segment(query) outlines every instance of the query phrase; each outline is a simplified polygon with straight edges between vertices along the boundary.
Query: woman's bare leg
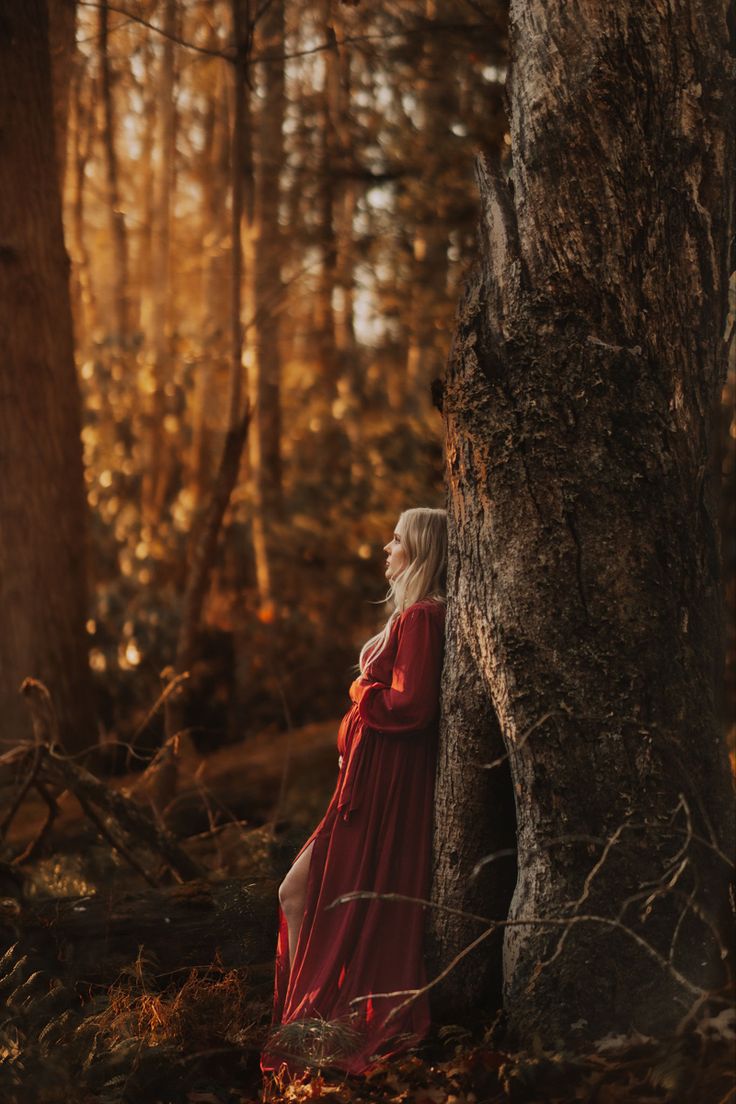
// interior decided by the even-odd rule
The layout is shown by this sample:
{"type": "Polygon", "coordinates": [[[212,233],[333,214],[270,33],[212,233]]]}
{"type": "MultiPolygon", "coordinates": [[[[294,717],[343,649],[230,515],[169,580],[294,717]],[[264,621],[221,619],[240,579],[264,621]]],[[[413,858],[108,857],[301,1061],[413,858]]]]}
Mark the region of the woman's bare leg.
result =
{"type": "Polygon", "coordinates": [[[302,853],[293,864],[279,888],[279,900],[287,922],[288,932],[290,969],[293,962],[305,907],[307,881],[314,842],[314,840],[302,853]]]}

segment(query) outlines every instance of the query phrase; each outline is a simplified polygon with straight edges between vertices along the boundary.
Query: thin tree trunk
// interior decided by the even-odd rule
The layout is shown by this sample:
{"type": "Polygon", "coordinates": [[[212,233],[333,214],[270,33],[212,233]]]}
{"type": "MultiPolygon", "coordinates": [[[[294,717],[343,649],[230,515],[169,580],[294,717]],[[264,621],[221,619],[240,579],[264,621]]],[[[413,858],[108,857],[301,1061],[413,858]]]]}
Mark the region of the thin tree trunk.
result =
{"type": "Polygon", "coordinates": [[[164,28],[168,35],[163,39],[158,98],[160,107],[158,121],[159,170],[155,180],[155,188],[150,296],[151,302],[151,334],[154,387],[151,402],[148,449],[149,457],[142,483],[142,505],[145,519],[155,525],[164,510],[174,457],[172,447],[167,445],[164,424],[166,409],[165,388],[170,369],[172,309],[171,264],[171,231],[172,207],[175,184],[176,123],[175,80],[175,45],[171,37],[177,33],[177,0],[166,0],[164,15],[164,28]]]}
{"type": "Polygon", "coordinates": [[[99,39],[100,87],[100,104],[102,112],[102,135],[105,163],[107,194],[107,206],[113,250],[113,301],[115,321],[115,336],[121,346],[126,346],[129,332],[129,301],[128,242],[124,215],[120,205],[119,173],[116,146],[116,125],[115,106],[108,46],[109,16],[107,1],[103,0],[99,8],[98,23],[99,39]]]}
{"type": "MultiPolygon", "coordinates": [[[[216,384],[222,365],[227,369],[226,340],[229,319],[227,290],[231,274],[226,243],[230,230],[227,214],[227,199],[231,184],[231,129],[228,99],[228,74],[224,65],[217,65],[204,122],[205,135],[201,163],[201,182],[207,231],[205,237],[206,250],[203,268],[203,287],[205,355],[197,371],[192,416],[193,420],[192,445],[189,465],[196,510],[200,505],[211,482],[216,462],[216,446],[222,439],[225,400],[216,384]]],[[[221,45],[215,29],[215,8],[210,18],[214,27],[208,44],[214,50],[221,45]]]]}
{"type": "MultiPolygon", "coordinates": [[[[182,618],[178,635],[175,668],[177,674],[189,673],[196,657],[198,633],[222,523],[238,474],[252,415],[250,401],[242,402],[242,370],[243,330],[241,318],[242,273],[243,170],[245,126],[245,98],[250,42],[245,30],[248,26],[248,0],[242,8],[240,0],[232,0],[232,19],[236,58],[233,68],[234,104],[231,166],[232,170],[231,219],[232,246],[231,325],[232,354],[230,372],[228,428],[220,462],[201,531],[193,545],[183,603],[182,618]]],[[[169,760],[175,763],[176,747],[174,737],[185,725],[189,686],[184,683],[184,689],[167,700],[166,721],[169,760]]]]}
{"type": "MultiPolygon", "coordinates": [[[[279,546],[274,530],[280,520],[282,511],[281,408],[280,315],[283,290],[281,279],[282,238],[279,221],[280,183],[284,152],[283,129],[285,106],[283,61],[268,61],[262,65],[263,95],[256,124],[258,145],[255,162],[253,221],[246,231],[252,245],[250,271],[254,315],[249,340],[252,353],[250,392],[255,401],[255,430],[250,436],[250,468],[254,494],[252,528],[259,596],[262,608],[268,608],[278,587],[274,574],[276,552],[279,546]]],[[[284,48],[284,0],[275,0],[261,17],[257,26],[261,51],[277,58],[284,48]]]]}
{"type": "MultiPolygon", "coordinates": [[[[280,271],[282,248],[279,212],[281,193],[280,181],[284,154],[283,126],[285,109],[284,62],[279,60],[264,64],[264,97],[259,118],[259,160],[256,173],[256,217],[258,228],[256,255],[256,356],[258,367],[258,389],[256,393],[260,469],[259,474],[259,496],[263,510],[269,521],[279,516],[282,505],[282,489],[279,322],[283,290],[280,271]]],[[[262,49],[276,57],[284,51],[284,0],[275,0],[261,17],[259,26],[262,49]]]]}
{"type": "Polygon", "coordinates": [[[72,132],[71,147],[73,154],[73,180],[71,202],[71,239],[73,256],[72,273],[73,300],[75,305],[75,320],[78,330],[85,337],[95,330],[98,324],[96,296],[91,276],[91,264],[85,236],[85,191],[86,169],[91,152],[94,130],[94,112],[89,101],[90,91],[89,83],[85,78],[81,57],[77,54],[71,100],[71,126],[72,132]]]}
{"type": "MultiPolygon", "coordinates": [[[[413,272],[410,288],[412,303],[408,314],[409,328],[405,380],[404,408],[410,410],[425,409],[429,404],[429,383],[441,374],[442,360],[438,345],[437,316],[447,298],[448,245],[447,222],[437,216],[434,204],[426,203],[420,213],[413,240],[413,272]]],[[[448,147],[448,127],[457,98],[454,76],[445,66],[445,47],[441,33],[435,32],[426,36],[416,85],[417,113],[415,122],[422,134],[426,173],[430,181],[440,181],[445,170],[448,147]]],[[[441,21],[445,11],[443,0],[426,0],[425,17],[428,22],[441,21]]]]}
{"type": "Polygon", "coordinates": [[[60,191],[63,196],[67,147],[67,126],[69,114],[70,91],[75,49],[76,13],[76,0],[57,0],[48,7],[50,49],[51,57],[55,143],[60,186],[60,191]]]}
{"type": "MultiPolygon", "coordinates": [[[[239,337],[245,348],[245,361],[248,368],[247,384],[252,394],[257,388],[256,329],[253,323],[257,315],[257,285],[256,281],[257,251],[256,201],[256,175],[254,141],[255,120],[251,80],[247,79],[248,71],[246,29],[251,24],[251,0],[240,0],[240,6],[236,8],[236,0],[232,0],[234,25],[239,28],[235,41],[240,41],[243,58],[242,68],[235,81],[234,136],[235,177],[233,181],[234,194],[237,183],[240,216],[238,233],[242,248],[244,271],[240,273],[238,297],[241,313],[251,324],[239,337]]],[[[247,472],[253,495],[253,507],[250,517],[250,536],[255,574],[256,589],[261,616],[272,617],[273,587],[265,521],[259,505],[257,488],[258,474],[252,472],[253,464],[259,462],[259,445],[251,440],[246,458],[247,472]]]]}
{"type": "Polygon", "coordinates": [[[321,259],[313,312],[319,380],[313,403],[322,423],[320,446],[323,479],[336,490],[336,477],[341,467],[338,459],[343,447],[342,435],[335,415],[335,404],[339,399],[340,368],[335,339],[335,318],[333,300],[338,268],[337,219],[340,190],[334,173],[339,156],[339,146],[335,124],[339,75],[339,62],[333,22],[333,0],[323,0],[321,7],[322,30],[331,45],[323,53],[324,77],[318,110],[319,124],[319,153],[316,203],[321,259]]]}
{"type": "Polygon", "coordinates": [[[141,175],[140,203],[142,211],[142,224],[139,230],[137,264],[137,285],[139,297],[138,326],[146,342],[151,342],[154,330],[153,312],[155,308],[152,288],[154,228],[157,190],[154,160],[154,149],[156,141],[157,106],[159,99],[155,82],[151,80],[149,74],[153,71],[155,54],[150,38],[146,38],[142,46],[142,63],[145,75],[137,88],[143,102],[144,123],[140,161],[141,175]]]}
{"type": "MultiPolygon", "coordinates": [[[[231,0],[233,35],[236,46],[236,59],[233,69],[234,108],[233,115],[231,166],[231,358],[229,384],[228,430],[202,530],[193,549],[185,594],[182,620],[177,645],[176,670],[182,673],[190,668],[196,654],[196,639],[223,518],[237,479],[242,455],[252,416],[252,408],[247,400],[243,409],[242,392],[243,329],[241,317],[241,304],[243,283],[242,244],[244,161],[248,157],[246,105],[246,93],[250,43],[246,33],[249,17],[249,0],[231,0]]],[[[180,718],[172,708],[167,718],[169,736],[178,730],[180,718]]]]}
{"type": "Polygon", "coordinates": [[[80,437],[80,401],[74,363],[68,259],[64,248],[58,175],[48,169],[56,161],[46,3],[36,0],[21,4],[2,0],[0,14],[4,32],[0,39],[0,100],[3,104],[3,155],[0,159],[0,384],[0,618],[0,707],[3,719],[3,739],[7,744],[29,735],[29,725],[17,690],[27,674],[44,680],[54,694],[63,742],[73,751],[95,744],[86,637],[86,513],[80,437]]]}
{"type": "MultiPolygon", "coordinates": [[[[229,402],[229,429],[239,424],[242,390],[242,366],[244,338],[242,321],[243,293],[249,284],[243,273],[243,257],[244,231],[253,224],[254,189],[252,135],[248,74],[250,42],[248,35],[250,28],[251,12],[250,0],[231,0],[232,23],[236,54],[236,60],[233,71],[233,113],[231,169],[231,203],[232,267],[230,323],[231,335],[231,364],[229,402]]],[[[252,302],[248,302],[249,316],[252,316],[252,302]]]]}
{"type": "Polygon", "coordinates": [[[338,5],[332,0],[323,0],[320,9],[321,32],[329,45],[323,52],[324,75],[315,111],[319,130],[317,183],[315,200],[320,266],[313,303],[312,319],[314,339],[308,356],[317,360],[318,384],[311,403],[321,423],[319,454],[322,480],[347,503],[355,500],[365,471],[359,458],[362,444],[357,411],[363,395],[363,376],[356,356],[353,326],[353,216],[357,200],[354,177],[355,155],[351,143],[349,120],[350,98],[350,60],[338,47],[338,33],[344,25],[338,5]],[[349,465],[343,462],[347,444],[351,455],[349,465]]]}
{"type": "MultiPolygon", "coordinates": [[[[486,161],[478,163],[483,207],[481,261],[460,306],[456,339],[444,387],[454,591],[449,640],[464,639],[495,711],[510,759],[517,810],[519,875],[504,942],[505,995],[512,1023],[521,1035],[546,1041],[632,1030],[654,1033],[674,1027],[704,988],[722,986],[731,964],[721,960],[734,834],[732,797],[717,687],[724,667],[717,491],[709,466],[712,415],[722,384],[733,168],[733,121],[725,5],[693,1],[667,14],[630,2],[579,11],[561,1],[513,0],[511,11],[511,180],[486,161]]],[[[437,848],[455,850],[464,873],[494,846],[494,809],[487,808],[484,841],[456,824],[437,848]]],[[[458,793],[470,766],[457,757],[440,784],[458,793]]],[[[435,887],[440,902],[450,903],[452,882],[445,874],[435,887]]],[[[451,735],[456,714],[450,701],[444,722],[451,735]]]]}
{"type": "MultiPolygon", "coordinates": [[[[363,436],[364,400],[364,373],[354,330],[354,269],[355,265],[354,222],[358,199],[356,147],[351,128],[352,52],[348,47],[334,45],[335,58],[331,63],[334,72],[331,84],[332,105],[331,118],[335,133],[336,153],[333,170],[339,184],[334,215],[336,243],[335,298],[333,317],[338,399],[336,415],[343,425],[350,445],[350,469],[351,501],[354,508],[360,511],[364,508],[368,474],[363,436]]],[[[347,36],[347,29],[339,8],[334,14],[334,31],[340,41],[347,36]]]]}

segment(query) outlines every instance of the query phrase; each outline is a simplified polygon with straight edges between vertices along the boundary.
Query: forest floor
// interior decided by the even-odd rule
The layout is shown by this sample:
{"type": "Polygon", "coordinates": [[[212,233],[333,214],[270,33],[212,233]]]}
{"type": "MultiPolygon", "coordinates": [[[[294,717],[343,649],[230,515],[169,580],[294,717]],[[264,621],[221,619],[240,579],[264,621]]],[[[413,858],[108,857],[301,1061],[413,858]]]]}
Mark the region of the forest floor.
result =
{"type": "MultiPolygon", "coordinates": [[[[266,934],[253,935],[252,955],[238,964],[229,945],[212,952],[199,928],[206,893],[200,886],[188,902],[150,855],[140,862],[161,888],[151,887],[123,855],[114,851],[70,792],[59,794],[57,815],[38,858],[16,865],[12,861],[38,834],[48,807],[33,790],[20,805],[6,836],[0,872],[0,920],[7,952],[0,962],[0,1104],[239,1104],[276,1101],[393,1104],[488,1104],[499,1102],[615,1104],[620,1101],[723,1104],[736,1098],[733,1079],[734,1021],[731,1011],[705,1007],[679,1036],[666,1039],[611,1036],[586,1050],[547,1052],[538,1044],[523,1052],[508,1045],[501,1016],[470,1024],[439,1024],[420,1051],[376,1066],[367,1077],[349,1077],[325,1066],[296,1079],[261,1077],[257,1059],[269,1025],[272,992],[275,889],[297,850],[324,811],[336,779],[336,720],[287,733],[268,731],[242,745],[229,745],[204,756],[181,743],[174,773],[165,759],[142,775],[131,773],[107,779],[108,787],[145,805],[166,808],[166,822],[186,851],[201,865],[211,886],[264,886],[268,897],[266,934]],[[74,917],[103,897],[103,926],[132,925],[127,959],[92,949],[92,964],[80,973],[83,948],[74,948],[74,917]],[[190,934],[158,932],[137,936],[136,922],[159,898],[190,910],[194,926],[190,934]],[[120,904],[133,899],[127,914],[120,904]]],[[[99,931],[89,929],[77,939],[97,940],[99,931]]]]}

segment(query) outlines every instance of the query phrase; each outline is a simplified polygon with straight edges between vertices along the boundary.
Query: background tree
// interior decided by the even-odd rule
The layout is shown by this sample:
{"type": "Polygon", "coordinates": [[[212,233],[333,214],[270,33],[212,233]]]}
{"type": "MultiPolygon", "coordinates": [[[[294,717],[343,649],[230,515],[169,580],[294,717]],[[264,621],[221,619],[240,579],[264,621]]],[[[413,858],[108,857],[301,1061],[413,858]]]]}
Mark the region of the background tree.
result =
{"type": "Polygon", "coordinates": [[[122,209],[117,150],[117,116],[113,72],[109,52],[109,10],[106,0],[102,0],[98,8],[99,62],[99,77],[100,87],[98,101],[101,114],[100,130],[105,161],[109,231],[113,257],[113,304],[115,312],[115,335],[118,342],[124,346],[128,338],[130,321],[128,256],[129,252],[125,217],[122,209]]]}
{"type": "Polygon", "coordinates": [[[2,3],[0,11],[4,32],[0,39],[0,98],[3,104],[3,153],[0,159],[0,311],[0,370],[3,390],[0,405],[0,611],[3,623],[0,645],[0,706],[3,718],[3,742],[14,742],[29,734],[27,715],[17,692],[22,679],[30,675],[45,681],[54,697],[64,743],[74,751],[92,744],[96,736],[86,644],[86,517],[80,436],[80,400],[75,372],[67,257],[64,245],[56,156],[48,22],[45,2],[33,0],[27,4],[2,3]]]}
{"type": "MultiPolygon", "coordinates": [[[[486,804],[485,841],[464,826],[487,782],[464,754],[467,704],[483,692],[503,736],[516,798],[519,874],[504,941],[505,996],[512,1022],[523,1035],[545,1041],[631,1029],[657,1033],[678,1023],[703,991],[723,984],[730,966],[722,961],[734,825],[718,686],[724,663],[717,477],[713,467],[714,418],[726,371],[728,245],[733,229],[733,88],[725,5],[692,1],[672,16],[631,4],[573,12],[565,3],[511,4],[510,177],[492,159],[480,158],[481,261],[463,297],[443,394],[451,518],[450,671],[445,708],[446,743],[439,776],[438,900],[450,904],[458,881],[499,844],[495,808],[486,804]]],[[[498,751],[491,718],[486,749],[470,736],[473,759],[492,760],[498,751]]],[[[452,924],[439,922],[446,955],[457,949],[452,924]]]]}

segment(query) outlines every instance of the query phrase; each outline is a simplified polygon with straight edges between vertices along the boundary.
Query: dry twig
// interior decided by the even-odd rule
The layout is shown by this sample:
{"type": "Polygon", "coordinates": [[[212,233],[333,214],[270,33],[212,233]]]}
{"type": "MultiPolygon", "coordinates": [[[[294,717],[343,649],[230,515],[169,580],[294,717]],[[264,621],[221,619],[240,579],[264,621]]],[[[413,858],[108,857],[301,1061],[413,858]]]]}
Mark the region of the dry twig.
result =
{"type": "MultiPolygon", "coordinates": [[[[73,792],[84,812],[98,829],[150,884],[156,884],[129,851],[101,820],[96,810],[103,810],[117,827],[122,837],[127,836],[140,841],[165,861],[178,880],[203,877],[204,873],[196,862],[187,855],[165,828],[157,826],[141,808],[118,792],[112,790],[85,768],[75,763],[60,748],[52,701],[46,687],[38,680],[26,678],[20,688],[32,714],[35,740],[32,781],[62,786],[73,792]]],[[[27,747],[16,749],[19,755],[27,754],[27,747]]],[[[48,823],[41,832],[48,830],[48,823]]],[[[22,796],[28,791],[27,785],[22,796]]]]}

